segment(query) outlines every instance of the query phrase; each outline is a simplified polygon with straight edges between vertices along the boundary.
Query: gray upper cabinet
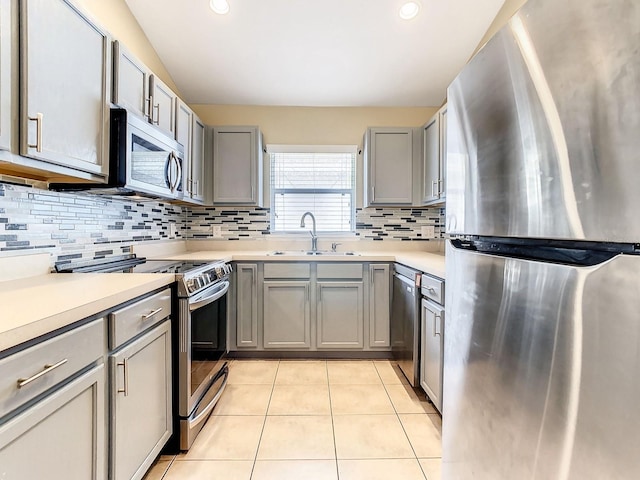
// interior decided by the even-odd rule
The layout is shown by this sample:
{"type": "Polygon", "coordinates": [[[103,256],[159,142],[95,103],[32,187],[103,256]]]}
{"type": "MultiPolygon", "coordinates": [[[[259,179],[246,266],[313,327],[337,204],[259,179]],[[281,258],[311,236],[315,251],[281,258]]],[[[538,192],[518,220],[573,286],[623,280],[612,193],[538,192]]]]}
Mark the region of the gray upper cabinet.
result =
{"type": "Polygon", "coordinates": [[[258,320],[257,269],[257,264],[237,264],[235,269],[236,309],[236,347],[258,347],[258,320]]]}
{"type": "Polygon", "coordinates": [[[90,21],[67,0],[22,0],[20,29],[21,41],[21,133],[20,151],[22,155],[90,174],[105,177],[108,173],[107,149],[109,126],[109,99],[111,72],[111,41],[107,34],[90,21]]]}
{"type": "Polygon", "coordinates": [[[259,128],[255,126],[224,126],[213,128],[212,142],[213,160],[213,205],[237,204],[263,206],[262,183],[262,165],[263,161],[262,138],[259,128]]]}
{"type": "Polygon", "coordinates": [[[369,291],[369,347],[373,348],[378,347],[386,348],[390,347],[390,329],[391,293],[390,268],[388,264],[371,264],[369,267],[370,282],[369,291]]]}
{"type": "Polygon", "coordinates": [[[175,136],[175,112],[178,96],[163,82],[153,73],[150,77],[151,107],[150,116],[151,122],[172,136],[175,136]]]}
{"type": "Polygon", "coordinates": [[[135,57],[118,41],[114,41],[113,46],[114,64],[113,103],[121,107],[146,119],[149,118],[150,103],[149,86],[151,71],[140,61],[135,57]]]}
{"type": "Polygon", "coordinates": [[[18,57],[12,53],[17,44],[17,40],[14,35],[13,28],[15,15],[14,6],[15,4],[13,0],[0,0],[0,150],[12,151],[13,135],[13,113],[17,106],[17,102],[13,91],[15,85],[14,78],[17,78],[17,70],[12,63],[18,57]]]}
{"type": "Polygon", "coordinates": [[[447,108],[445,104],[424,126],[423,131],[423,192],[422,205],[428,205],[443,203],[445,199],[446,146],[446,116],[447,108]]]}
{"type": "Polygon", "coordinates": [[[397,127],[379,127],[368,129],[364,140],[364,158],[366,177],[364,192],[364,206],[389,205],[411,205],[413,201],[413,129],[397,127]]]}
{"type": "Polygon", "coordinates": [[[189,174],[188,178],[190,191],[189,189],[190,198],[198,203],[203,203],[205,199],[205,134],[206,128],[197,115],[193,114],[192,121],[191,162],[189,168],[189,174]]]}
{"type": "Polygon", "coordinates": [[[193,119],[194,113],[179,97],[176,101],[175,137],[175,139],[184,147],[183,172],[182,178],[184,183],[183,184],[184,200],[190,201],[193,182],[191,178],[191,163],[192,153],[193,131],[193,119]]]}
{"type": "Polygon", "coordinates": [[[263,311],[264,349],[307,349],[311,347],[310,287],[310,281],[264,281],[264,307],[263,311]]]}

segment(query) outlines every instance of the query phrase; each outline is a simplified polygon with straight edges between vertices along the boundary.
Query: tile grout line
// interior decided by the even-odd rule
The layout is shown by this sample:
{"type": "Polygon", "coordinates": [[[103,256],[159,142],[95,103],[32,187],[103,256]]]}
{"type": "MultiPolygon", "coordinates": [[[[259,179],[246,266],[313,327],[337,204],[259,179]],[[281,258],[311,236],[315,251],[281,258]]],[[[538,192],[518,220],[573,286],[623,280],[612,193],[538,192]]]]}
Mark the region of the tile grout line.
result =
{"type": "Polygon", "coordinates": [[[278,359],[276,370],[273,380],[271,391],[264,416],[264,419],[256,451],[253,462],[249,479],[251,480],[253,477],[257,460],[257,458],[265,428],[266,426],[266,422],[268,417],[268,413],[271,401],[272,400],[279,368],[281,359],[278,359]]]}
{"type": "MultiPolygon", "coordinates": [[[[387,388],[387,384],[383,380],[374,362],[374,366],[382,382],[385,391],[394,410],[396,416],[408,442],[414,455],[414,457],[425,479],[428,480],[423,468],[419,460],[413,444],[406,430],[399,413],[391,397],[387,388]]],[[[412,389],[414,387],[408,386],[412,389]]]]}
{"type": "Polygon", "coordinates": [[[331,384],[329,380],[328,366],[328,362],[325,361],[325,369],[327,376],[327,384],[329,396],[330,418],[331,416],[332,431],[334,446],[335,466],[336,472],[336,476],[337,480],[339,480],[340,476],[338,460],[337,453],[337,446],[335,430],[334,418],[332,402],[331,397],[331,384]]]}

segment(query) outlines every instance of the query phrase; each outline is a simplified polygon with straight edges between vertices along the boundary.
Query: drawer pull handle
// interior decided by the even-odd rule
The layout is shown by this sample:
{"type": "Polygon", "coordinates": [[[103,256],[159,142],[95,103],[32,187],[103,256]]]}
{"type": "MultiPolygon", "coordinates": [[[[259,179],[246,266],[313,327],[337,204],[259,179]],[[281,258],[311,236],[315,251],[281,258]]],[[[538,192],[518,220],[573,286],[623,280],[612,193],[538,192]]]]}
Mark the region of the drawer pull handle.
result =
{"type": "Polygon", "coordinates": [[[43,370],[36,374],[30,377],[25,379],[21,378],[17,380],[17,387],[21,388],[52,371],[57,368],[67,363],[68,359],[66,358],[54,364],[46,364],[43,370]]]}
{"type": "Polygon", "coordinates": [[[124,380],[124,384],[122,389],[117,389],[117,393],[124,393],[124,397],[128,396],[128,379],[129,381],[128,374],[128,359],[124,358],[122,362],[117,362],[116,366],[122,366],[123,368],[124,380]]]}
{"type": "Polygon", "coordinates": [[[145,321],[149,319],[157,314],[163,310],[163,308],[161,307],[145,315],[142,315],[142,320],[145,321]]]}
{"type": "Polygon", "coordinates": [[[437,293],[436,292],[435,288],[431,287],[427,287],[427,291],[433,294],[437,293]]]}

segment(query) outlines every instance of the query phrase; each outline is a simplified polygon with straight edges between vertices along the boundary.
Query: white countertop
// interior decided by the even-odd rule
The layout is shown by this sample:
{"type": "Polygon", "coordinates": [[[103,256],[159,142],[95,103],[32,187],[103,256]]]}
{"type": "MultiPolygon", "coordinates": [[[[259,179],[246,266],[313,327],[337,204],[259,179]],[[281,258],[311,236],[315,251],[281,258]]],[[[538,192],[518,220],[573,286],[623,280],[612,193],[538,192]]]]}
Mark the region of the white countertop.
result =
{"type": "MultiPolygon", "coordinates": [[[[79,273],[75,274],[45,274],[24,278],[0,281],[0,351],[14,346],[101,312],[153,290],[171,284],[174,280],[174,274],[142,273],[138,274],[120,273],[79,273]]],[[[356,256],[324,256],[292,255],[274,256],[265,251],[229,251],[204,250],[161,256],[166,259],[193,260],[255,261],[374,262],[397,262],[440,278],[445,278],[445,258],[442,254],[416,251],[398,252],[361,252],[356,256]]]]}
{"type": "Polygon", "coordinates": [[[325,255],[311,256],[303,254],[299,255],[272,255],[264,251],[227,251],[204,250],[200,251],[174,254],[161,257],[163,258],[181,260],[213,260],[236,261],[283,261],[348,262],[397,262],[443,279],[445,278],[445,258],[444,254],[414,251],[398,252],[358,252],[359,255],[352,256],[348,255],[340,256],[325,255]]]}
{"type": "Polygon", "coordinates": [[[171,284],[175,279],[174,274],[139,274],[117,273],[106,274],[94,273],[79,273],[75,274],[47,274],[0,282],[0,351],[14,346],[108,309],[158,288],[171,284]]]}

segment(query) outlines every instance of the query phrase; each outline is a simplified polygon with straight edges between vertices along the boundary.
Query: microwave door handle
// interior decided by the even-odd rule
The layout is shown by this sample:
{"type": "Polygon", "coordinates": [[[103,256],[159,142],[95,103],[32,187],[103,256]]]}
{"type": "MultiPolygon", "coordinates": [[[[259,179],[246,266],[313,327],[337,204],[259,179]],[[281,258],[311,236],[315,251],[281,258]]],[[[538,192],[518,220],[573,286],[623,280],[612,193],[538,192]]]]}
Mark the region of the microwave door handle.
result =
{"type": "Polygon", "coordinates": [[[167,158],[165,166],[165,182],[167,187],[172,191],[172,185],[171,170],[172,156],[172,152],[167,158]]]}
{"type": "Polygon", "coordinates": [[[177,155],[174,152],[174,157],[176,165],[176,174],[175,189],[177,190],[182,180],[182,165],[177,155]]]}
{"type": "Polygon", "coordinates": [[[167,171],[168,185],[171,191],[174,192],[177,186],[179,175],[178,177],[178,172],[179,164],[177,160],[174,152],[172,151],[169,155],[167,171]]]}

